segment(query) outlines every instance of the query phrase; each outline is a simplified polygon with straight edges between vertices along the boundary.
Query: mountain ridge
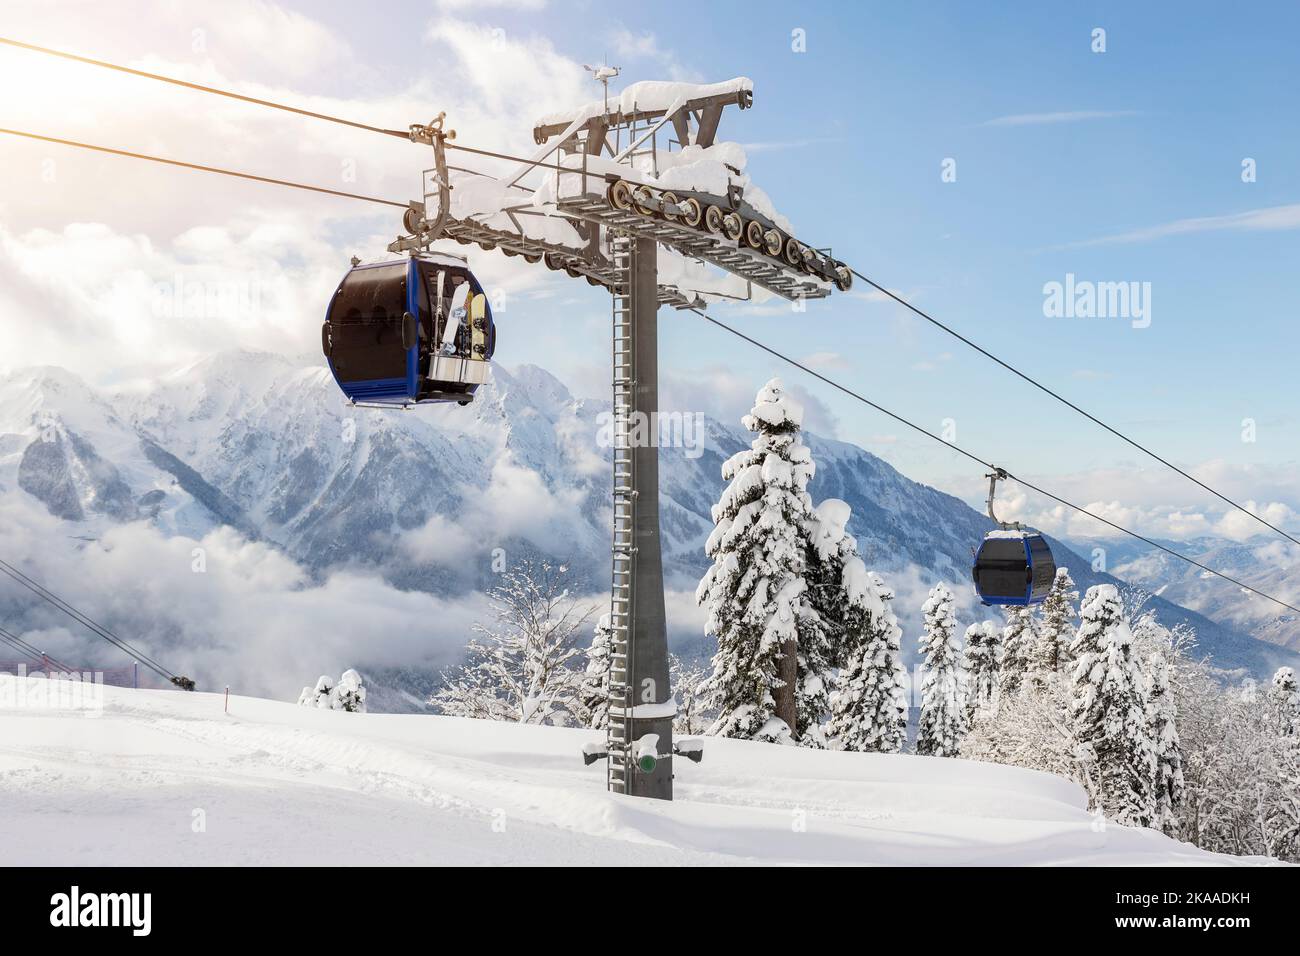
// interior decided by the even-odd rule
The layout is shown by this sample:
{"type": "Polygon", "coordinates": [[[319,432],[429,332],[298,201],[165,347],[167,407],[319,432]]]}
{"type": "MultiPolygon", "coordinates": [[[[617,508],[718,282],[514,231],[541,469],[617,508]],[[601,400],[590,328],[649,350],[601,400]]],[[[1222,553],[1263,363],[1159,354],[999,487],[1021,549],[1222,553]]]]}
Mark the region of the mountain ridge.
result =
{"type": "MultiPolygon", "coordinates": [[[[303,366],[273,353],[241,351],[216,354],[146,385],[117,391],[95,389],[61,369],[21,369],[0,376],[0,489],[28,494],[82,537],[128,522],[146,522],[165,536],[201,537],[225,525],[280,550],[319,581],[343,569],[378,574],[393,586],[445,598],[481,591],[493,582],[495,556],[540,556],[570,562],[576,579],[592,594],[608,587],[609,449],[597,447],[606,400],[575,397],[559,379],[539,366],[499,369],[471,407],[369,412],[348,406],[324,367],[303,366]]],[[[989,519],[953,496],[912,480],[859,446],[804,432],[818,469],[809,487],[815,501],[841,497],[853,510],[851,525],[865,560],[896,587],[900,617],[913,634],[920,603],[935,578],[963,587],[965,620],[992,615],[976,604],[969,582],[970,550],[992,525],[989,519]]],[[[713,527],[709,511],[722,490],[721,463],[749,442],[749,432],[705,416],[702,448],[661,447],[661,506],[665,580],[675,606],[674,644],[700,646],[690,595],[708,563],[702,544],[713,527]]],[[[1195,626],[1202,647],[1225,669],[1264,678],[1279,662],[1300,663],[1294,656],[1155,595],[1144,601],[1165,623],[1195,626]]],[[[1060,541],[1052,549],[1082,587],[1118,579],[1099,571],[1060,541]]]]}

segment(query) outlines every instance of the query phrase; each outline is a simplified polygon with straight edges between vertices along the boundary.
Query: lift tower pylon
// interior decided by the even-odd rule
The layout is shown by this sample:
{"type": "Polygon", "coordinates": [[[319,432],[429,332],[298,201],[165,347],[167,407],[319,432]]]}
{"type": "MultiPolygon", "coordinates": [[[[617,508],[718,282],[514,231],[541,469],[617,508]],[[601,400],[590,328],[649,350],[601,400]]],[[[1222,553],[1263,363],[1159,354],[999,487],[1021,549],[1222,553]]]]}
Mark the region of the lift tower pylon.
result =
{"type": "Polygon", "coordinates": [[[658,418],[657,357],[657,242],[616,233],[610,239],[612,264],[620,275],[612,295],[614,508],[611,605],[611,672],[608,782],[610,791],[661,799],[672,799],[672,726],[675,709],[670,686],[658,506],[658,441],[634,440],[634,435],[649,436],[658,418]]]}
{"type": "MultiPolygon", "coordinates": [[[[611,291],[613,332],[613,504],[609,722],[606,741],[584,749],[584,761],[607,759],[607,787],[615,793],[672,800],[675,702],[669,678],[659,514],[657,309],[661,304],[689,310],[705,306],[699,291],[658,283],[657,257],[660,247],[744,279],[750,293],[758,287],[790,301],[822,298],[851,284],[851,272],[827,250],[805,244],[747,203],[741,183],[730,180],[724,196],[694,189],[676,194],[656,184],[664,147],[713,147],[724,110],[752,106],[752,84],[744,77],[683,91],[680,84],[634,84],[603,109],[541,121],[532,131],[539,150],[516,170],[497,180],[503,192],[528,191],[485,218],[441,216],[430,225],[428,209],[443,209],[447,181],[438,168],[425,171],[424,202],[413,202],[404,223],[410,232],[388,246],[392,253],[424,249],[440,237],[520,256],[611,291]],[[527,224],[549,215],[562,218],[573,228],[576,241],[561,242],[527,224]],[[543,209],[520,180],[533,173],[554,177],[543,209]]],[[[696,745],[680,752],[698,763],[700,751],[696,745]]],[[[430,134],[435,151],[445,144],[430,134]]]]}

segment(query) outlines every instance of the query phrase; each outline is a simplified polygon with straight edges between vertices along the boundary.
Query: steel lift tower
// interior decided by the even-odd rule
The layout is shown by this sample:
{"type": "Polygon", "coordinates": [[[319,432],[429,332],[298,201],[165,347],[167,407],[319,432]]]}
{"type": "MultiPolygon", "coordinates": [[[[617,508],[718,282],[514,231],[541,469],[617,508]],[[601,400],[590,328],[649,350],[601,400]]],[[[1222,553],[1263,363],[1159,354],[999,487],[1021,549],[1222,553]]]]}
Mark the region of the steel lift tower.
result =
{"type": "Polygon", "coordinates": [[[441,129],[434,124],[412,128],[412,138],[436,147],[439,165],[425,173],[425,202],[412,203],[404,221],[410,233],[390,245],[390,251],[419,250],[442,236],[534,261],[608,289],[612,297],[613,503],[609,725],[604,750],[588,750],[588,762],[607,756],[607,785],[612,792],[661,799],[672,799],[674,754],[672,726],[676,708],[669,677],[658,500],[658,441],[636,442],[636,435],[654,435],[658,410],[658,307],[664,303],[682,309],[704,307],[699,297],[658,283],[657,256],[660,245],[720,268],[789,300],[825,297],[833,286],[846,289],[851,279],[843,264],[787,235],[745,202],[739,186],[719,196],[654,187],[662,150],[687,145],[712,146],[726,107],[749,108],[753,97],[747,81],[734,81],[722,92],[676,97],[667,105],[641,108],[625,96],[591,115],[536,126],[533,137],[540,150],[515,173],[498,181],[511,190],[530,172],[556,177],[553,206],[541,214],[530,196],[499,211],[512,226],[506,229],[496,213],[491,226],[472,217],[458,219],[448,213],[448,170],[441,156],[441,129]],[[529,236],[526,216],[560,215],[572,224],[582,243],[576,248],[529,236]],[[430,219],[426,210],[436,201],[439,213],[430,219]]]}

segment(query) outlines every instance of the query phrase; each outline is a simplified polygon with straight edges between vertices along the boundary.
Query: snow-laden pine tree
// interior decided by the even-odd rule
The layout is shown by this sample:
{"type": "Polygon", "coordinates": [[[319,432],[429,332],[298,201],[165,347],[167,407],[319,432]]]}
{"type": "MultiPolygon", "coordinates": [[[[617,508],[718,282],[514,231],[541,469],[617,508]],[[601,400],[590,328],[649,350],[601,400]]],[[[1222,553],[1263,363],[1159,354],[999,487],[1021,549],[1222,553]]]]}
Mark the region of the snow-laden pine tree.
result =
{"type": "Polygon", "coordinates": [[[958,757],[962,740],[967,730],[965,691],[965,682],[960,663],[961,652],[956,639],[957,622],[953,610],[953,595],[941,581],[933,587],[923,607],[924,633],[920,639],[920,648],[924,657],[924,675],[922,681],[922,700],[916,747],[917,754],[945,757],[958,757]]]}
{"type": "Polygon", "coordinates": [[[1027,677],[1033,684],[1041,689],[1046,687],[1052,676],[1066,671],[1069,658],[1069,648],[1075,636],[1074,628],[1071,622],[1075,617],[1074,603],[1080,598],[1067,567],[1059,567],[1050,592],[1042,604],[1034,641],[1027,655],[1027,677]]]}
{"type": "Polygon", "coordinates": [[[697,589],[697,600],[707,611],[706,633],[718,640],[712,673],[705,686],[709,702],[720,714],[708,733],[715,735],[789,741],[797,733],[798,627],[805,607],[804,524],[812,514],[805,487],[814,470],[809,450],[798,440],[803,410],[788,397],[780,380],[772,379],[758,392],[754,406],[741,423],[757,435],[750,447],[731,457],[722,467],[722,477],[730,482],[713,511],[715,526],[705,545],[707,555],[714,561],[697,589]]]}
{"type": "Polygon", "coordinates": [[[586,652],[587,663],[575,701],[575,717],[578,723],[593,729],[604,729],[608,726],[610,673],[610,615],[606,613],[600,616],[594,629],[591,643],[586,652]]]}
{"type": "Polygon", "coordinates": [[[495,620],[490,624],[474,623],[474,635],[466,648],[466,664],[443,676],[444,685],[429,701],[447,715],[525,723],[565,725],[575,722],[584,673],[574,665],[584,652],[576,641],[595,609],[571,596],[568,586],[570,572],[566,566],[530,561],[501,574],[501,583],[488,591],[495,620]]]}
{"type": "Polygon", "coordinates": [[[828,499],[819,505],[804,527],[806,538],[805,566],[806,598],[800,624],[798,655],[799,668],[796,698],[799,744],[806,746],[826,746],[821,724],[829,712],[831,694],[835,689],[836,672],[846,664],[848,606],[843,580],[845,563],[858,555],[856,540],[846,530],[852,512],[846,503],[838,499],[828,499]]]}
{"type": "Polygon", "coordinates": [[[1154,785],[1154,815],[1151,825],[1172,836],[1177,834],[1179,829],[1179,810],[1183,799],[1184,785],[1182,749],[1177,727],[1177,705],[1171,690],[1169,667],[1165,655],[1157,651],[1152,653],[1148,659],[1147,676],[1147,735],[1154,749],[1155,770],[1154,785]]]}
{"type": "Polygon", "coordinates": [[[1028,673],[1033,652],[1038,640],[1036,626],[1031,606],[1008,606],[1005,610],[1007,623],[1002,633],[1002,646],[1003,654],[999,672],[999,691],[1004,697],[1018,692],[1028,673]]]}
{"type": "Polygon", "coordinates": [[[1272,722],[1278,733],[1285,737],[1300,737],[1300,689],[1293,669],[1289,667],[1281,667],[1274,674],[1268,694],[1268,705],[1272,722]]]}
{"type": "Polygon", "coordinates": [[[839,750],[900,753],[905,742],[908,705],[906,675],[901,652],[901,631],[890,605],[893,594],[876,574],[867,571],[861,559],[854,557],[845,564],[844,583],[848,603],[846,632],[852,648],[833,697],[827,736],[832,747],[839,750]]]}
{"type": "Polygon", "coordinates": [[[1073,660],[1071,706],[1074,735],[1089,770],[1090,789],[1094,805],[1121,824],[1149,826],[1153,819],[1153,782],[1155,778],[1155,755],[1147,724],[1147,704],[1143,677],[1132,652],[1132,636],[1117,589],[1111,584],[1090,587],[1082,604],[1080,626],[1070,651],[1073,660]]]}
{"type": "Polygon", "coordinates": [[[968,724],[973,719],[977,711],[990,709],[994,703],[998,686],[998,677],[1002,654],[1001,631],[992,621],[984,621],[970,625],[965,632],[965,643],[962,659],[962,666],[966,679],[966,699],[968,724]]]}

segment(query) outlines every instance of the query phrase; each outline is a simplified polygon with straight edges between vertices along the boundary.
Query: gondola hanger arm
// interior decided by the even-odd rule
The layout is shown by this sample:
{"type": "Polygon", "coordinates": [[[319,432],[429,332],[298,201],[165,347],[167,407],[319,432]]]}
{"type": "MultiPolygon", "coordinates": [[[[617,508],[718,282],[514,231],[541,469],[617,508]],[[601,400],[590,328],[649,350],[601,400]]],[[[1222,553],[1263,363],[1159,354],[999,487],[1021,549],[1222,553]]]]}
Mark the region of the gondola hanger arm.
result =
{"type": "Polygon", "coordinates": [[[993,471],[986,475],[990,480],[987,502],[987,513],[991,520],[1003,530],[1013,530],[1017,531],[1024,530],[1024,526],[1017,522],[1009,522],[1001,521],[994,512],[994,507],[997,481],[1002,480],[1007,480],[1009,476],[1005,469],[993,465],[993,471]]]}

